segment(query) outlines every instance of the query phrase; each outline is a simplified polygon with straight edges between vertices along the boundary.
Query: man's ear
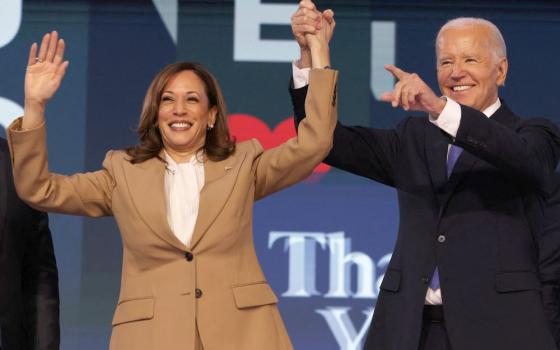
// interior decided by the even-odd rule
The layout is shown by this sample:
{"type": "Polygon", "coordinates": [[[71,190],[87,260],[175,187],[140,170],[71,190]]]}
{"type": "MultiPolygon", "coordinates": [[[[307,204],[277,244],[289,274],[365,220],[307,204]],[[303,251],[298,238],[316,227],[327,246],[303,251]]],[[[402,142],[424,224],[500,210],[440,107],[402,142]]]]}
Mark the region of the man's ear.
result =
{"type": "Polygon", "coordinates": [[[507,75],[508,69],[508,62],[507,58],[501,58],[498,63],[497,66],[498,71],[498,75],[496,84],[499,86],[505,86],[505,83],[507,75]]]}

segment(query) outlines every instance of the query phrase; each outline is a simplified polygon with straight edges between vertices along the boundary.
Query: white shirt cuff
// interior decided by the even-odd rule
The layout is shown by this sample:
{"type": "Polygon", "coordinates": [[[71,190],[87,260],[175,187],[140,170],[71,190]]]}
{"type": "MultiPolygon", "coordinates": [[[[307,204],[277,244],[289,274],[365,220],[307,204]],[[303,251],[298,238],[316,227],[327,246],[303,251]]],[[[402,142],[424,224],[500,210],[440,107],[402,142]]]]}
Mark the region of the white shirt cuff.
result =
{"type": "Polygon", "coordinates": [[[293,77],[294,89],[298,89],[308,85],[310,68],[303,68],[301,69],[296,66],[295,61],[292,63],[293,77]]]}
{"type": "Polygon", "coordinates": [[[446,98],[447,102],[443,110],[437,119],[436,119],[431,116],[429,118],[430,122],[437,126],[455,139],[460,124],[461,118],[461,106],[456,102],[449,98],[446,98]]]}

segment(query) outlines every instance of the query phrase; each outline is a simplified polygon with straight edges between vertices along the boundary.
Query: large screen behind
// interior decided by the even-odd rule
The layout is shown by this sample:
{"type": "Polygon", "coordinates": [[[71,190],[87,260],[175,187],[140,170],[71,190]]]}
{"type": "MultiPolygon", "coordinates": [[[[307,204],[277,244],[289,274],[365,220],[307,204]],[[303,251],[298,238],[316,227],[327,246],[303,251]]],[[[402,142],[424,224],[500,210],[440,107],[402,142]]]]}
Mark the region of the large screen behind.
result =
{"type": "MultiPolygon", "coordinates": [[[[297,1],[235,0],[196,1],[158,0],[70,1],[6,0],[0,3],[0,124],[5,126],[22,112],[23,82],[28,47],[44,33],[56,28],[65,39],[70,66],[60,91],[47,108],[48,140],[51,170],[67,174],[98,169],[107,151],[136,143],[134,130],[149,81],[165,64],[180,60],[199,61],[208,67],[220,81],[228,106],[233,133],[239,140],[254,136],[269,149],[293,135],[288,87],[292,62],[299,53],[289,27],[290,17],[297,7],[297,1]]],[[[256,203],[254,229],[256,247],[265,272],[280,300],[279,306],[296,349],[360,349],[375,307],[380,282],[390,258],[398,226],[398,209],[394,189],[324,166],[303,183],[256,203]]],[[[510,72],[501,96],[519,115],[548,117],[558,122],[555,92],[559,76],[555,64],[560,54],[560,8],[552,2],[501,2],[462,2],[337,0],[316,2],[319,8],[331,7],[335,12],[338,26],[331,46],[332,65],[340,71],[338,90],[340,120],[345,123],[390,128],[406,115],[402,110],[395,110],[379,101],[379,95],[393,87],[393,77],[382,69],[387,62],[422,76],[436,90],[434,40],[438,28],[450,18],[461,16],[481,16],[491,19],[501,28],[508,45],[510,72]]],[[[60,273],[63,324],[62,349],[107,349],[112,315],[118,295],[121,267],[121,241],[113,218],[95,219],[50,215],[60,273]]]]}

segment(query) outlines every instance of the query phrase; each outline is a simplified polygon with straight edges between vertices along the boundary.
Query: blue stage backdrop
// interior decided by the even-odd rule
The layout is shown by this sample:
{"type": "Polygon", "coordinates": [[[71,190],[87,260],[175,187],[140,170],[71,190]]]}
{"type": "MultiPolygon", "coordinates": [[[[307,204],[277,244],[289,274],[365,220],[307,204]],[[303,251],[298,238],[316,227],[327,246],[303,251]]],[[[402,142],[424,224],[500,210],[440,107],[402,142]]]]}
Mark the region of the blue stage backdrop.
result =
{"type": "MultiPolygon", "coordinates": [[[[224,89],[233,132],[240,139],[256,137],[269,148],[293,135],[288,87],[292,61],[299,53],[289,27],[290,16],[296,9],[297,1],[267,0],[57,0],[1,0],[0,11],[0,124],[5,126],[22,112],[24,73],[29,45],[54,28],[66,39],[70,66],[62,87],[47,109],[50,170],[65,173],[98,169],[107,151],[136,143],[135,129],[145,91],[154,74],[166,64],[180,60],[201,61],[213,71],[224,89]]],[[[398,210],[394,190],[322,165],[306,182],[258,202],[255,212],[255,240],[263,268],[280,300],[279,305],[296,349],[360,349],[374,310],[380,284],[393,247],[398,224],[398,210]]],[[[493,20],[502,30],[508,45],[510,68],[507,83],[501,94],[513,109],[524,116],[545,116],[558,122],[556,90],[560,76],[556,67],[560,51],[560,7],[557,1],[437,1],[317,0],[318,7],[334,9],[338,23],[332,45],[332,65],[340,70],[339,95],[340,120],[346,123],[392,128],[406,114],[378,101],[380,94],[392,88],[393,78],[383,70],[383,64],[392,63],[419,74],[435,89],[434,35],[447,19],[459,16],[481,16],[493,20]]],[[[60,272],[63,332],[62,349],[102,349],[107,347],[113,308],[118,294],[121,265],[121,241],[113,218],[95,219],[50,215],[60,272]]]]}

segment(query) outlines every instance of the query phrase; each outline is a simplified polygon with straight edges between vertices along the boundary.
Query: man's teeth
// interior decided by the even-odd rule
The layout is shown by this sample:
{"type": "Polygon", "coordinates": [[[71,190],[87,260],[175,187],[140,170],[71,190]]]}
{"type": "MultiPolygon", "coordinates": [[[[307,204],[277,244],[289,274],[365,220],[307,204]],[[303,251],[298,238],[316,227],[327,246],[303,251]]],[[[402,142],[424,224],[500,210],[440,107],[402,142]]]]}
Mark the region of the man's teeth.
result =
{"type": "Polygon", "coordinates": [[[175,122],[170,125],[171,128],[177,128],[177,129],[181,128],[185,128],[189,129],[192,125],[191,123],[185,122],[175,122]]]}
{"type": "Polygon", "coordinates": [[[453,86],[453,91],[463,91],[471,88],[471,86],[469,85],[462,85],[460,86],[453,86]]]}

